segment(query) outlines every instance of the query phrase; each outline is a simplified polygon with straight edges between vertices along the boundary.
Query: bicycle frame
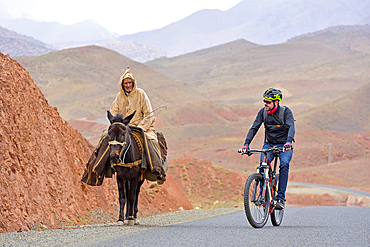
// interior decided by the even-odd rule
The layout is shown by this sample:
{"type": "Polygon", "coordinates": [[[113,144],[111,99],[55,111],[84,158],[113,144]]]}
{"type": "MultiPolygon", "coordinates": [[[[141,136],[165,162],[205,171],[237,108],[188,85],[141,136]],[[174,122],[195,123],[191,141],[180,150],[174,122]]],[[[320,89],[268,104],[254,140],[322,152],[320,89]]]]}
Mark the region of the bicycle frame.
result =
{"type": "MultiPolygon", "coordinates": [[[[273,198],[273,190],[276,189],[275,186],[275,181],[274,181],[276,173],[276,169],[278,158],[278,154],[274,153],[274,157],[272,161],[274,161],[274,166],[273,170],[272,167],[271,163],[268,159],[267,154],[267,152],[262,152],[264,156],[262,160],[262,161],[261,165],[257,167],[257,173],[260,173],[264,178],[264,183],[262,191],[262,198],[264,199],[266,195],[266,192],[269,193],[269,197],[272,202],[273,198]]],[[[273,207],[274,207],[273,203],[270,203],[270,206],[269,213],[273,213],[273,207]]],[[[255,192],[256,190],[258,188],[255,188],[255,192]]],[[[253,151],[257,151],[255,150],[250,150],[253,151]]]]}

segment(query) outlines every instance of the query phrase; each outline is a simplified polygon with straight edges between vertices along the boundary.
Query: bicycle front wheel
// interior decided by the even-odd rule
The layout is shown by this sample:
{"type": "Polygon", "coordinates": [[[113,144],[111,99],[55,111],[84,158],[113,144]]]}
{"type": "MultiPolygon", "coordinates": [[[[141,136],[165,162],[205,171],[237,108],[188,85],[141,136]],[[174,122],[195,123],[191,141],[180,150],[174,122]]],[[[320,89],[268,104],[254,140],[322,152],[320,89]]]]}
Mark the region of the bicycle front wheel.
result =
{"type": "MultiPolygon", "coordinates": [[[[281,224],[283,217],[284,213],[284,209],[278,210],[274,208],[271,214],[271,221],[273,226],[278,226],[281,224]]],[[[279,183],[279,174],[277,174],[274,180],[273,191],[273,200],[276,201],[277,192],[279,183]]]]}
{"type": "Polygon", "coordinates": [[[256,228],[260,228],[264,226],[268,220],[270,204],[268,193],[264,196],[262,194],[264,179],[262,175],[258,173],[253,173],[255,174],[250,175],[247,180],[245,185],[244,192],[244,207],[247,219],[252,226],[256,228]]]}

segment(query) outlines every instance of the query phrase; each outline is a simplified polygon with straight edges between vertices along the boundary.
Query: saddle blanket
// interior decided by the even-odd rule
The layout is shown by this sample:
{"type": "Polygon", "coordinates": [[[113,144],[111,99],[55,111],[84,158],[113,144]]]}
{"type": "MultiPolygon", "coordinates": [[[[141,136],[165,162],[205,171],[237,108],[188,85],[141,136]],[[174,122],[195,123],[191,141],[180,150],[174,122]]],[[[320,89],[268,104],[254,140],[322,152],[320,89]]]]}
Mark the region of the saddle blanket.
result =
{"type": "MultiPolygon", "coordinates": [[[[129,126],[132,134],[139,148],[140,152],[142,152],[142,159],[137,161],[137,163],[142,172],[144,178],[151,181],[157,181],[157,175],[155,174],[160,174],[164,173],[162,162],[163,158],[167,153],[167,145],[163,133],[159,132],[158,134],[160,137],[161,154],[162,158],[159,157],[150,143],[147,137],[142,129],[138,127],[134,126],[129,126]]],[[[111,177],[112,171],[111,165],[109,159],[110,152],[109,143],[109,136],[107,135],[102,141],[101,145],[97,153],[94,151],[85,167],[83,175],[81,181],[89,185],[96,186],[101,186],[105,177],[111,177]]]]}

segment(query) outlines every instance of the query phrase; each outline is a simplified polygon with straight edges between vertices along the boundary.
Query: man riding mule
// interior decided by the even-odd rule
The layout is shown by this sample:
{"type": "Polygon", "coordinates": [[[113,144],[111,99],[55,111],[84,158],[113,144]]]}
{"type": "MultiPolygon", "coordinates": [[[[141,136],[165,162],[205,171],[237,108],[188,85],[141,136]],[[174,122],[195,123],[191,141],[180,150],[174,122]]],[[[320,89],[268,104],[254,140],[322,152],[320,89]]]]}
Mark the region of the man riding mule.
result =
{"type": "Polygon", "coordinates": [[[121,77],[118,84],[120,90],[115,99],[107,116],[110,122],[109,129],[104,131],[96,148],[86,166],[85,171],[81,180],[89,185],[98,186],[102,184],[104,177],[112,177],[112,170],[117,173],[117,180],[119,192],[120,212],[119,221],[124,221],[123,210],[127,199],[126,219],[130,221],[137,216],[138,208],[138,195],[145,178],[151,181],[156,181],[161,185],[166,179],[165,171],[168,169],[166,158],[167,152],[167,145],[162,133],[156,133],[154,126],[155,120],[150,102],[144,90],[137,88],[135,78],[128,66],[126,71],[121,77]],[[159,143],[157,138],[161,138],[159,143]]]}
{"type": "MultiPolygon", "coordinates": [[[[119,113],[126,117],[135,112],[133,119],[129,125],[141,128],[146,135],[151,145],[155,149],[156,156],[151,159],[159,161],[154,163],[162,165],[155,171],[153,171],[157,177],[158,184],[162,184],[165,180],[165,173],[168,168],[166,157],[161,154],[161,149],[158,141],[157,134],[154,128],[155,119],[149,98],[143,89],[137,87],[136,80],[129,67],[127,67],[126,71],[120,78],[118,82],[119,93],[117,95],[111,106],[110,111],[113,116],[117,115],[119,113]]],[[[100,148],[101,142],[107,134],[105,130],[96,148],[96,152],[100,148]]]]}

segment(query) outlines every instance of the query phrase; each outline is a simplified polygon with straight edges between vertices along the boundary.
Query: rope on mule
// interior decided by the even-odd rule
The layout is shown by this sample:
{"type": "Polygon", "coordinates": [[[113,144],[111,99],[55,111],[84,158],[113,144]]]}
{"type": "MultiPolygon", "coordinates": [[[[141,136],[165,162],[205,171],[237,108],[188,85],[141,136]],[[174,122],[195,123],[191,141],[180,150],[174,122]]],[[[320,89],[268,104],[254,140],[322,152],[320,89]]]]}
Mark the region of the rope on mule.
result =
{"type": "Polygon", "coordinates": [[[122,164],[122,163],[113,164],[113,166],[129,167],[130,168],[139,166],[140,163],[141,165],[142,159],[129,163],[122,164]]]}

